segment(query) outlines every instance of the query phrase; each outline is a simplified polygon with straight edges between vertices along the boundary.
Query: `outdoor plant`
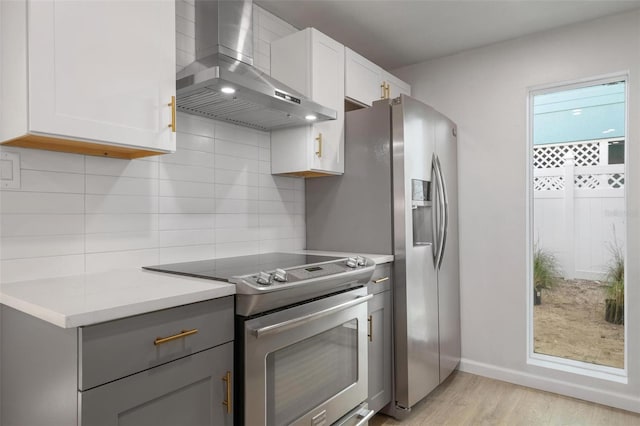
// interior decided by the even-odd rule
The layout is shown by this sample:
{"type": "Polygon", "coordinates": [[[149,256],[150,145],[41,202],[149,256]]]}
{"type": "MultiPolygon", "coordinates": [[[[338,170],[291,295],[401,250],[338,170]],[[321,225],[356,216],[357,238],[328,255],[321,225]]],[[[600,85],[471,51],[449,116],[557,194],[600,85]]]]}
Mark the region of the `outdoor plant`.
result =
{"type": "Polygon", "coordinates": [[[605,303],[605,319],[609,322],[616,324],[624,324],[624,256],[622,250],[618,245],[614,245],[611,249],[612,257],[610,262],[607,267],[605,279],[607,286],[607,293],[605,303]]]}
{"type": "Polygon", "coordinates": [[[533,265],[534,287],[534,304],[538,306],[541,302],[541,290],[551,288],[556,282],[560,274],[558,262],[553,254],[536,245],[534,248],[533,265]]]}

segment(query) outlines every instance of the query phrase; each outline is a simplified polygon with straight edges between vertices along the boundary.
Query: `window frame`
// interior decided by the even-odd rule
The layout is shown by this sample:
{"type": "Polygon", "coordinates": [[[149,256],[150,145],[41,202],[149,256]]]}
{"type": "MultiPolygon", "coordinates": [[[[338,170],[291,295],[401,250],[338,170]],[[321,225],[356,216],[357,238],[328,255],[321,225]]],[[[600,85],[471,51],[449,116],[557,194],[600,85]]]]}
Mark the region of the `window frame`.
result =
{"type": "MultiPolygon", "coordinates": [[[[534,210],[533,133],[533,126],[534,98],[539,95],[617,82],[625,82],[625,124],[624,139],[625,177],[629,171],[628,161],[629,157],[629,71],[621,72],[575,80],[529,87],[527,91],[526,108],[526,166],[526,290],[526,361],[527,365],[562,371],[624,384],[628,384],[628,366],[629,362],[628,349],[628,303],[625,303],[624,352],[624,367],[620,368],[601,365],[538,353],[534,352],[534,324],[533,317],[534,309],[533,291],[534,285],[533,280],[534,210]]],[[[625,210],[628,224],[628,184],[624,188],[625,210]]],[[[628,237],[625,241],[623,249],[625,260],[625,271],[627,268],[628,250],[628,237]]],[[[625,301],[628,300],[627,277],[625,273],[625,301]]],[[[628,236],[628,225],[625,231],[628,236]]]]}

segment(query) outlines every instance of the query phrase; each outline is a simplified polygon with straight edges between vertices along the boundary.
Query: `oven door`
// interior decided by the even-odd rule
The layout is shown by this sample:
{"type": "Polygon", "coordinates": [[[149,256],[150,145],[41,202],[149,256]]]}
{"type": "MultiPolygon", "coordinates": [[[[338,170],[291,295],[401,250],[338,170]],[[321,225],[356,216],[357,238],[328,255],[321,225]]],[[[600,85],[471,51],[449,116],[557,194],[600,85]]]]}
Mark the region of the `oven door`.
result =
{"type": "Polygon", "coordinates": [[[244,323],[244,349],[245,384],[244,416],[246,425],[330,425],[367,399],[367,302],[373,295],[366,295],[366,289],[360,288],[251,319],[244,323]]]}

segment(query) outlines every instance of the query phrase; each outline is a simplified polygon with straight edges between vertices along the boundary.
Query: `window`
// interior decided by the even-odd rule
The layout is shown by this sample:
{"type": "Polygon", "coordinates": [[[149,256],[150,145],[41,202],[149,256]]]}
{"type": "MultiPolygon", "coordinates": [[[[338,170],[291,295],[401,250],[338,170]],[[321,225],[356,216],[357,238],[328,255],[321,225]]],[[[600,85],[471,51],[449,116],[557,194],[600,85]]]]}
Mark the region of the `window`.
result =
{"type": "Polygon", "coordinates": [[[530,91],[530,141],[529,160],[530,174],[529,291],[531,303],[529,309],[529,359],[548,361],[560,366],[617,374],[625,367],[624,290],[624,275],[626,240],[625,154],[626,108],[626,78],[618,78],[530,91]]]}

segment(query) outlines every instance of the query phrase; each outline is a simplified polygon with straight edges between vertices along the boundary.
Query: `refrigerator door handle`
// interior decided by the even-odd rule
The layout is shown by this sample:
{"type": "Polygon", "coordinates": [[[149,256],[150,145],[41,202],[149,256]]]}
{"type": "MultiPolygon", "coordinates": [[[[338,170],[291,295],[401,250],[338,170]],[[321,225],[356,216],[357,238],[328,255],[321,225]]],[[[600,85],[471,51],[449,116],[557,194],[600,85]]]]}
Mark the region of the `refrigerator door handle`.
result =
{"type": "Polygon", "coordinates": [[[441,240],[439,249],[440,253],[437,268],[440,269],[444,256],[444,252],[446,244],[449,221],[449,206],[447,192],[446,182],[443,175],[441,165],[438,157],[436,155],[436,169],[438,176],[438,180],[440,184],[439,196],[441,200],[442,204],[443,218],[441,230],[441,240]]]}
{"type": "Polygon", "coordinates": [[[433,237],[432,252],[435,267],[438,263],[439,248],[439,241],[440,239],[438,234],[439,228],[438,218],[439,218],[438,188],[439,188],[438,176],[436,168],[436,157],[434,153],[432,157],[431,179],[433,191],[432,200],[433,209],[432,214],[432,233],[433,237]]]}

